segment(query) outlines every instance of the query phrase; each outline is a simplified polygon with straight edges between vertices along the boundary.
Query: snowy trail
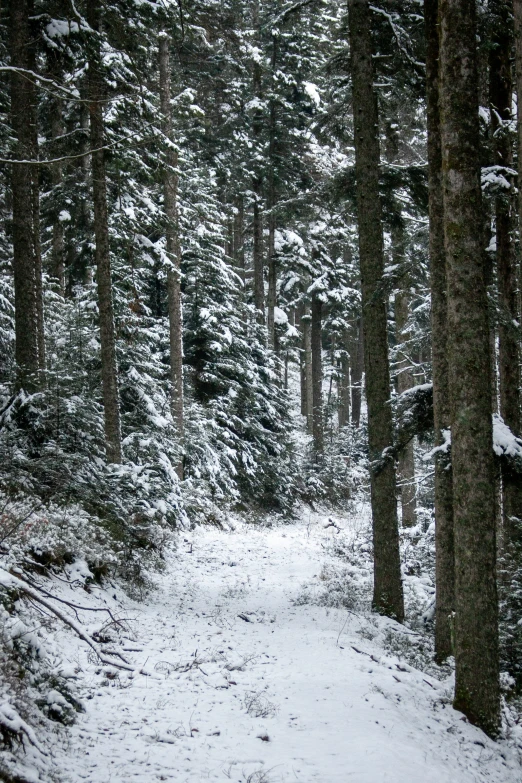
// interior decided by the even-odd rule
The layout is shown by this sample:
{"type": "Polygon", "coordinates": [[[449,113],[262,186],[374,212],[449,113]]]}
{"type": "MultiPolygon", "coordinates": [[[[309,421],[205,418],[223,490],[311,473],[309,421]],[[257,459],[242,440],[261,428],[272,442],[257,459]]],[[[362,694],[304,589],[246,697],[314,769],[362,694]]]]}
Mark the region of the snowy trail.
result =
{"type": "Polygon", "coordinates": [[[143,605],[126,600],[123,612],[134,615],[135,641],[124,644],[133,660],[151,672],[151,677],[121,673],[114,679],[105,678],[96,665],[71,646],[71,655],[81,667],[86,711],[71,730],[69,746],[57,749],[58,761],[72,782],[110,783],[168,781],[199,783],[206,781],[356,783],[509,783],[522,780],[522,770],[508,745],[495,745],[450,708],[441,683],[384,654],[376,645],[357,634],[362,621],[345,611],[292,603],[304,583],[314,581],[326,556],[320,546],[331,532],[323,529],[324,520],[318,518],[313,526],[296,525],[263,529],[240,526],[236,531],[199,530],[182,538],[179,550],[160,579],[159,590],[143,605]]]}

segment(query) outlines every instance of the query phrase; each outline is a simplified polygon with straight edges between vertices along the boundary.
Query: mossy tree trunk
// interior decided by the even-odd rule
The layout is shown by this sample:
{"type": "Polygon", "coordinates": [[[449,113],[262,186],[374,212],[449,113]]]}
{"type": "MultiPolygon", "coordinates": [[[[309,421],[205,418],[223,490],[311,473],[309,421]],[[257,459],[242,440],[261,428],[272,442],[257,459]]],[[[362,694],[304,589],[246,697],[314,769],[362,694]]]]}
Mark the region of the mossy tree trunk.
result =
{"type": "MultiPolygon", "coordinates": [[[[496,245],[496,261],[499,309],[498,342],[498,369],[500,413],[504,421],[517,435],[521,435],[520,360],[520,329],[514,325],[520,322],[518,303],[515,249],[512,237],[513,222],[512,209],[514,205],[513,195],[511,191],[497,196],[495,203],[496,245]]],[[[513,160],[511,134],[507,126],[512,117],[511,110],[513,88],[511,70],[511,53],[513,42],[512,14],[513,0],[489,0],[489,11],[491,15],[492,33],[489,64],[490,68],[489,93],[491,113],[491,125],[494,165],[512,168],[513,160]]],[[[505,544],[522,543],[522,483],[519,476],[504,467],[502,471],[503,528],[505,544]]]]}
{"type": "MultiPolygon", "coordinates": [[[[166,250],[170,265],[167,271],[167,289],[169,322],[171,401],[171,409],[176,431],[180,453],[183,448],[184,428],[183,361],[183,322],[181,292],[181,251],[179,235],[177,153],[174,145],[171,103],[171,82],[169,48],[171,38],[164,32],[159,39],[160,100],[162,116],[162,128],[168,143],[163,175],[164,212],[167,221],[166,234],[166,250]]],[[[177,466],[178,476],[183,480],[183,461],[180,454],[180,460],[177,466]]]]}
{"type": "MultiPolygon", "coordinates": [[[[39,167],[30,162],[38,159],[37,102],[35,83],[22,74],[12,71],[11,76],[11,123],[16,143],[14,153],[15,159],[29,162],[11,165],[11,179],[13,214],[13,260],[15,307],[15,356],[17,367],[16,387],[31,393],[42,387],[45,359],[39,207],[39,167]]],[[[10,4],[10,43],[11,65],[15,68],[36,71],[36,57],[32,19],[35,12],[33,0],[13,0],[10,4]]]]}
{"type": "Polygon", "coordinates": [[[368,432],[371,467],[371,495],[374,555],[374,582],[373,605],[375,610],[401,621],[405,618],[400,565],[395,470],[394,460],[382,458],[393,441],[390,399],[390,380],[387,332],[386,300],[383,284],[384,259],[382,217],[379,187],[379,167],[380,161],[377,101],[373,86],[374,77],[372,60],[371,13],[368,0],[349,0],[349,31],[352,83],[359,239],[364,340],[364,357],[368,414],[368,432]]]}
{"type": "Polygon", "coordinates": [[[90,138],[92,153],[92,183],[94,214],[95,254],[101,349],[101,372],[106,454],[109,463],[120,463],[122,458],[117,364],[115,345],[115,332],[112,289],[107,197],[104,119],[103,113],[106,97],[106,92],[99,43],[96,38],[101,26],[101,7],[100,0],[90,0],[87,19],[92,31],[89,44],[88,77],[88,93],[90,120],[90,138]]]}
{"type": "MultiPolygon", "coordinates": [[[[444,243],[444,227],[439,98],[439,51],[438,0],[425,0],[424,6],[426,45],[426,69],[428,153],[430,282],[431,300],[433,394],[435,445],[439,448],[444,442],[444,432],[450,430],[450,418],[447,346],[447,295],[446,262],[444,243]]],[[[451,463],[446,452],[437,452],[435,463],[436,584],[435,619],[435,646],[437,661],[442,662],[453,654],[452,644],[451,617],[455,607],[454,585],[455,579],[454,554],[453,497],[451,463]]]]}
{"type": "Polygon", "coordinates": [[[452,445],[455,563],[455,643],[456,677],[454,706],[490,735],[497,735],[500,724],[500,708],[496,571],[495,501],[491,409],[491,370],[486,279],[483,246],[482,206],[480,174],[478,92],[476,38],[476,9],[474,0],[440,0],[440,104],[448,321],[448,356],[452,445]]]}

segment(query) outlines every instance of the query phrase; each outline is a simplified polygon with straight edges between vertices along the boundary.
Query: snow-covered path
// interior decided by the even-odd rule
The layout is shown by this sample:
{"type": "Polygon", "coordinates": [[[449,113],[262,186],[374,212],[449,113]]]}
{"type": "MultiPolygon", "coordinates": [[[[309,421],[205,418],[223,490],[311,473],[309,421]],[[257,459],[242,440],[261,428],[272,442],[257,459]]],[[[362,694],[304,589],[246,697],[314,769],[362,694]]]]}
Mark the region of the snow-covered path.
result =
{"type": "Polygon", "coordinates": [[[71,729],[69,746],[57,750],[58,762],[74,783],[152,783],[159,780],[193,783],[213,781],[328,783],[510,783],[522,780],[522,772],[514,751],[505,744],[495,745],[450,708],[443,684],[384,654],[383,650],[357,633],[362,621],[346,611],[293,603],[303,584],[316,581],[325,555],[320,545],[333,531],[324,531],[324,521],[317,518],[314,524],[266,528],[239,527],[230,533],[207,528],[181,537],[178,551],[159,580],[159,588],[143,605],[126,600],[120,607],[121,616],[133,616],[134,641],[126,640],[121,647],[134,649],[127,654],[153,676],[104,675],[94,661],[78,656],[86,711],[71,729]]]}

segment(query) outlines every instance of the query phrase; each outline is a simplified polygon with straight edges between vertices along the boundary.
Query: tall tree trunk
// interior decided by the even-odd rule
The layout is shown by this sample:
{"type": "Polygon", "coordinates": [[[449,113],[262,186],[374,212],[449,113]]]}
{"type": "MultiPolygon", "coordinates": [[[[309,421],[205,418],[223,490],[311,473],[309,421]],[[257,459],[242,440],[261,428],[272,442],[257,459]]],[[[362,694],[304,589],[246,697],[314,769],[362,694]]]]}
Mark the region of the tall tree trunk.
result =
{"type": "MultiPolygon", "coordinates": [[[[276,145],[277,139],[276,116],[276,109],[275,102],[271,98],[269,117],[269,143],[268,158],[269,164],[268,201],[269,219],[268,269],[267,319],[268,343],[274,350],[276,346],[275,321],[275,309],[277,302],[277,277],[275,241],[276,217],[275,213],[276,197],[276,184],[275,180],[276,170],[276,145]]],[[[272,78],[274,78],[277,65],[278,35],[272,34],[272,55],[271,64],[272,78]]]]}
{"type": "Polygon", "coordinates": [[[90,139],[92,152],[92,181],[93,193],[96,273],[98,298],[101,352],[101,371],[106,449],[107,460],[111,463],[119,463],[122,459],[117,365],[115,346],[115,335],[112,290],[108,218],[105,153],[103,149],[105,142],[103,110],[105,95],[105,88],[99,46],[95,36],[99,33],[101,11],[100,0],[91,0],[88,6],[87,21],[94,32],[89,43],[88,78],[88,91],[90,122],[90,139]]]}
{"type": "Polygon", "coordinates": [[[312,362],[313,362],[310,308],[309,304],[305,302],[304,309],[304,313],[302,319],[303,342],[304,350],[304,365],[305,387],[305,407],[307,423],[307,429],[311,434],[313,431],[313,375],[312,362]]]}
{"type": "MultiPolygon", "coordinates": [[[[255,172],[252,181],[252,190],[254,195],[253,208],[253,273],[254,303],[256,310],[258,323],[265,324],[264,264],[263,257],[263,236],[262,195],[263,185],[261,173],[255,172]]],[[[262,77],[261,64],[256,61],[253,68],[253,94],[260,100],[262,96],[262,77]]],[[[257,109],[254,113],[252,128],[255,146],[259,145],[263,124],[263,118],[261,110],[257,109]]],[[[258,32],[260,27],[259,10],[259,0],[253,0],[252,13],[252,21],[254,29],[258,32]]]]}
{"type": "Polygon", "coordinates": [[[268,264],[268,281],[267,304],[267,322],[268,344],[272,349],[276,349],[275,318],[275,311],[277,296],[277,275],[275,245],[275,216],[273,210],[273,197],[269,198],[269,207],[270,211],[269,218],[268,264]]]}
{"type": "MultiPolygon", "coordinates": [[[[171,411],[176,428],[179,447],[183,449],[184,425],[183,369],[183,331],[181,289],[181,252],[179,236],[179,221],[177,197],[178,187],[178,178],[177,171],[178,157],[174,146],[171,104],[171,82],[169,48],[171,38],[165,33],[161,33],[159,38],[160,106],[162,114],[162,129],[168,142],[163,179],[164,210],[167,221],[166,234],[166,250],[169,261],[169,267],[167,271],[167,287],[169,322],[171,399],[171,411]]],[[[181,458],[177,468],[178,476],[183,480],[183,462],[181,458]]]]}
{"type": "MultiPolygon", "coordinates": [[[[432,355],[435,444],[439,448],[444,442],[444,432],[450,430],[449,388],[447,354],[447,292],[442,179],[442,156],[440,132],[439,87],[438,65],[439,59],[438,0],[425,0],[424,6],[426,45],[426,67],[428,154],[430,276],[431,298],[432,355]]],[[[435,460],[436,586],[435,627],[435,648],[437,660],[441,662],[453,654],[451,632],[451,617],[455,607],[454,586],[455,576],[454,557],[453,502],[451,463],[447,453],[438,451],[435,460]]]]}
{"type": "Polygon", "coordinates": [[[455,572],[455,643],[456,677],[454,706],[490,735],[497,735],[500,723],[500,702],[498,660],[495,505],[491,411],[491,373],[489,345],[489,325],[484,261],[479,146],[479,130],[475,0],[440,0],[440,99],[445,242],[448,295],[448,345],[454,512],[455,572]]]}
{"type": "MultiPolygon", "coordinates": [[[[45,365],[42,282],[39,216],[39,183],[38,166],[29,163],[11,165],[11,180],[13,211],[13,261],[15,304],[15,355],[17,366],[17,387],[33,393],[43,384],[43,372],[45,365]]],[[[38,160],[37,107],[36,89],[33,81],[13,71],[11,75],[11,123],[16,140],[15,158],[19,160],[38,160]]],[[[11,65],[16,68],[36,70],[35,48],[30,27],[34,11],[34,0],[13,1],[10,5],[10,43],[11,65]]]]}
{"type": "Polygon", "coordinates": [[[322,381],[323,377],[322,366],[322,302],[315,291],[312,296],[311,315],[311,338],[312,360],[312,403],[313,407],[312,416],[312,429],[314,449],[317,458],[323,454],[324,448],[323,396],[322,393],[322,381]]]}
{"type": "Polygon", "coordinates": [[[245,260],[244,237],[244,205],[243,196],[239,195],[236,200],[236,209],[234,217],[233,238],[233,255],[235,264],[241,278],[243,286],[245,285],[245,260]]]}
{"type": "MultiPolygon", "coordinates": [[[[57,281],[62,296],[65,292],[65,266],[64,243],[64,222],[60,218],[60,210],[56,210],[53,219],[52,230],[50,274],[57,281]]],[[[61,97],[55,96],[52,103],[51,126],[51,135],[53,142],[59,142],[52,145],[55,157],[60,157],[61,145],[59,141],[65,131],[63,115],[63,101],[61,97]]],[[[60,205],[60,188],[63,177],[63,163],[59,161],[51,166],[50,178],[54,193],[53,197],[60,205]]],[[[48,54],[49,74],[54,81],[59,83],[62,76],[62,70],[60,60],[60,54],[52,49],[48,54]]]]}
{"type": "Polygon", "coordinates": [[[383,288],[384,259],[382,218],[379,188],[379,166],[380,162],[377,102],[373,87],[373,73],[370,6],[367,0],[349,0],[349,24],[357,188],[357,204],[361,274],[368,431],[371,467],[370,471],[374,556],[374,584],[373,605],[375,610],[401,621],[405,618],[400,565],[395,473],[394,461],[382,457],[385,451],[392,446],[393,438],[390,400],[390,382],[387,331],[386,303],[383,288]]]}
{"type": "MultiPolygon", "coordinates": [[[[403,527],[413,527],[416,523],[416,495],[414,449],[414,443],[412,439],[399,455],[398,471],[401,484],[400,497],[401,495],[402,523],[403,527]]],[[[409,313],[409,304],[408,295],[403,291],[396,293],[395,304],[396,337],[399,344],[407,343],[411,336],[407,329],[407,324],[409,313]]],[[[398,361],[397,392],[401,394],[414,386],[409,357],[403,352],[398,361]]]]}
{"type": "Polygon", "coordinates": [[[299,353],[300,383],[300,408],[302,417],[307,415],[306,400],[306,374],[305,351],[304,326],[303,318],[305,311],[303,302],[299,302],[296,312],[296,321],[301,337],[299,353]]]}
{"type": "Polygon", "coordinates": [[[263,255],[263,226],[261,206],[262,190],[261,179],[255,178],[253,182],[253,190],[255,197],[253,208],[253,265],[254,287],[254,303],[257,313],[257,319],[259,323],[264,324],[265,320],[264,270],[263,255]]]}
{"type": "MultiPolygon", "coordinates": [[[[52,263],[51,274],[58,282],[61,293],[63,294],[65,290],[64,235],[64,223],[60,218],[60,212],[54,217],[52,229],[52,263]]],[[[57,98],[54,103],[54,112],[51,121],[51,132],[53,140],[57,139],[64,133],[63,114],[63,103],[61,99],[57,98]]],[[[62,162],[53,164],[51,172],[51,181],[54,188],[58,189],[62,182],[62,162]]]]}
{"type": "MultiPolygon", "coordinates": [[[[504,421],[517,435],[521,434],[520,363],[519,330],[514,324],[519,322],[515,252],[512,237],[512,193],[497,196],[495,205],[497,278],[500,315],[498,330],[498,358],[500,413],[504,421]]],[[[511,71],[511,53],[513,41],[512,18],[513,0],[490,0],[489,9],[492,19],[492,38],[490,52],[490,85],[491,128],[493,137],[494,165],[512,167],[513,161],[511,137],[506,125],[511,119],[511,106],[513,89],[511,71]]],[[[514,542],[522,543],[522,484],[520,478],[507,469],[502,469],[503,522],[505,543],[514,542]]]]}
{"type": "Polygon", "coordinates": [[[338,394],[339,398],[338,405],[338,424],[340,430],[350,422],[350,357],[349,352],[350,336],[347,328],[342,334],[340,365],[339,367],[340,377],[338,381],[338,394]]]}
{"type": "MultiPolygon", "coordinates": [[[[515,48],[515,62],[516,82],[517,104],[517,149],[518,171],[517,181],[518,189],[518,201],[517,199],[519,236],[522,236],[522,0],[513,0],[514,14],[515,48]]],[[[522,270],[519,263],[518,271],[519,281],[519,300],[518,305],[519,309],[522,313],[522,270]]]]}
{"type": "Polygon", "coordinates": [[[359,428],[360,424],[362,396],[362,383],[364,364],[364,335],[362,325],[362,319],[360,318],[357,324],[356,336],[350,342],[351,387],[351,401],[352,405],[351,422],[355,428],[359,428]]]}

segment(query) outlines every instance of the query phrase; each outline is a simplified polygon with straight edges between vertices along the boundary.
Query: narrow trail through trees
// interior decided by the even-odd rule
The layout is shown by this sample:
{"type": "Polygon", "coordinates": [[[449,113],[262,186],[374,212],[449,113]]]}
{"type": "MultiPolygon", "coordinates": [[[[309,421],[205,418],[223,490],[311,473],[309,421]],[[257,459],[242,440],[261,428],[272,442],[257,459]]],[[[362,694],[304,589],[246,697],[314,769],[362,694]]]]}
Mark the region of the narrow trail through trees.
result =
{"type": "MultiPolygon", "coordinates": [[[[182,538],[157,587],[142,604],[108,592],[102,599],[129,621],[130,634],[119,637],[120,649],[150,676],[117,672],[96,662],[71,634],[60,632],[61,649],[76,667],[86,711],[71,729],[68,747],[54,750],[70,781],[95,783],[232,781],[322,783],[375,783],[382,780],[390,783],[509,782],[517,780],[519,765],[507,744],[502,750],[451,708],[451,684],[440,682],[385,651],[379,642],[395,622],[383,617],[314,605],[314,599],[324,588],[322,564],[338,560],[328,553],[332,542],[354,534],[361,520],[338,519],[328,527],[328,517],[307,513],[299,524],[259,528],[238,523],[235,530],[200,529],[182,538]]],[[[97,623],[91,612],[84,622],[97,623]]]]}

